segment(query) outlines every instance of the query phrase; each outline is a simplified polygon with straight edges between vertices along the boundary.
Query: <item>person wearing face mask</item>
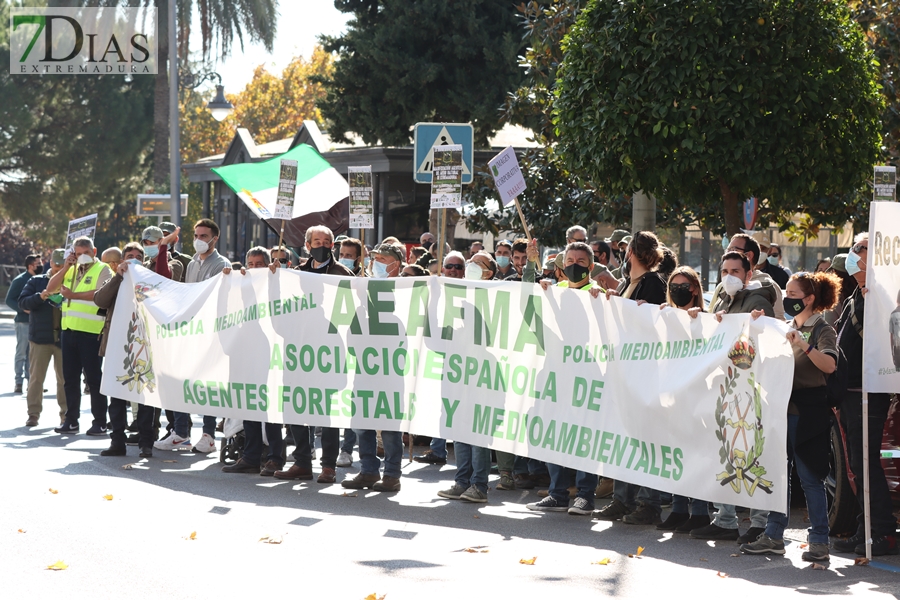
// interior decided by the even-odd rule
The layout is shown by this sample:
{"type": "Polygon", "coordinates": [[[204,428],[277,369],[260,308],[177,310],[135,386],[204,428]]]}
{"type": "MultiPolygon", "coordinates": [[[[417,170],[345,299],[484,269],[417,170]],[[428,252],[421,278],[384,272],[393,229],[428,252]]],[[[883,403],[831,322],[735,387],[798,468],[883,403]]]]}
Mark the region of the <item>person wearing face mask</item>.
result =
{"type": "Polygon", "coordinates": [[[614,277],[621,279],[619,270],[624,262],[625,253],[627,249],[627,245],[631,238],[631,233],[625,230],[619,229],[614,231],[612,235],[604,240],[609,246],[612,252],[612,258],[615,259],[615,268],[611,271],[614,277]],[[628,241],[624,240],[628,237],[628,241]]]}
{"type": "MultiPolygon", "coordinates": [[[[227,267],[231,266],[230,261],[217,252],[216,247],[220,233],[218,225],[212,219],[201,219],[194,224],[193,246],[196,252],[188,265],[185,275],[185,283],[198,283],[218,275],[227,267]]],[[[172,433],[154,444],[154,448],[161,450],[173,450],[190,447],[193,452],[209,454],[215,450],[216,416],[204,414],[201,439],[191,446],[190,439],[190,414],[174,411],[174,427],[172,433]]]]}
{"type": "MultiPolygon", "coordinates": [[[[867,276],[868,232],[857,235],[845,262],[846,272],[855,279],[859,285],[846,300],[835,328],[838,332],[838,343],[847,360],[848,387],[841,404],[841,417],[845,422],[850,467],[859,482],[864,476],[863,459],[862,399],[864,318],[867,276]]],[[[896,521],[892,513],[892,502],[880,455],[884,427],[891,404],[891,395],[883,393],[868,393],[869,500],[873,556],[900,554],[900,547],[896,533],[896,521]]],[[[856,533],[849,538],[833,540],[832,547],[835,551],[866,555],[863,504],[863,485],[857,485],[856,491],[859,504],[858,525],[856,533]]]]}
{"type": "Polygon", "coordinates": [[[465,279],[470,280],[489,280],[494,279],[498,269],[496,261],[486,251],[480,251],[475,254],[465,267],[465,279]]]}
{"type": "MultiPolygon", "coordinates": [[[[784,301],[785,314],[793,318],[786,338],[792,347],[794,358],[793,384],[787,411],[787,473],[795,466],[805,496],[810,526],[808,533],[808,547],[801,557],[804,561],[829,561],[829,539],[828,508],[824,481],[829,472],[829,464],[832,412],[826,397],[826,377],[836,369],[838,355],[835,330],[822,319],[822,312],[833,307],[838,299],[841,282],[836,275],[824,273],[800,273],[789,278],[784,301]]],[[[754,541],[741,545],[741,552],[748,554],[785,554],[784,531],[788,523],[788,514],[771,511],[764,532],[754,541]]],[[[788,508],[790,504],[790,484],[786,490],[788,508]]]]}
{"type": "Polygon", "coordinates": [[[73,247],[62,269],[50,279],[47,288],[51,294],[59,291],[64,300],[61,304],[61,340],[67,409],[64,423],[53,430],[62,434],[74,434],[79,432],[82,390],[80,386],[82,373],[90,391],[91,401],[92,425],[86,433],[93,436],[106,436],[107,416],[107,398],[99,392],[102,375],[102,360],[99,355],[100,345],[99,335],[102,330],[105,319],[105,310],[100,309],[94,301],[94,293],[112,277],[112,272],[107,265],[97,260],[93,241],[88,237],[80,237],[73,241],[73,247]]]}
{"type": "MultiPolygon", "coordinates": [[[[726,252],[738,252],[746,256],[752,268],[751,281],[757,282],[762,286],[770,286],[770,292],[774,293],[772,304],[776,318],[784,321],[784,312],[782,300],[783,296],[782,288],[776,284],[769,274],[760,268],[767,263],[765,262],[766,254],[756,239],[763,239],[768,244],[767,238],[759,237],[760,231],[753,237],[742,233],[734,235],[730,240],[726,252]],[[761,255],[762,263],[758,260],[761,255]]],[[[721,280],[714,290],[710,302],[710,306],[715,305],[720,297],[724,294],[721,280]]]]}
{"type": "Polygon", "coordinates": [[[789,278],[789,273],[779,266],[780,254],[780,248],[770,242],[767,236],[762,232],[757,232],[753,237],[759,243],[761,255],[757,260],[757,267],[759,271],[769,275],[779,288],[784,289],[789,278]]]}
{"type": "Polygon", "coordinates": [[[612,276],[621,282],[623,280],[629,277],[629,274],[631,266],[627,258],[627,249],[634,237],[630,235],[625,235],[619,244],[621,249],[618,253],[618,260],[619,266],[611,271],[612,276]]]}
{"type": "MultiPolygon", "coordinates": [[[[723,292],[710,309],[720,320],[724,314],[750,313],[756,317],[763,315],[774,318],[775,312],[773,306],[776,296],[772,286],[761,284],[757,281],[751,281],[752,267],[746,255],[740,252],[732,251],[723,255],[720,271],[723,292]]],[[[735,505],[715,503],[717,511],[712,522],[708,525],[694,530],[690,532],[691,537],[697,539],[731,541],[736,540],[738,544],[750,543],[756,540],[765,529],[768,512],[756,509],[750,510],[750,527],[746,533],[741,536],[735,505]]]]}
{"type": "MultiPolygon", "coordinates": [[[[635,233],[628,245],[624,259],[623,268],[626,276],[617,289],[607,291],[607,297],[615,295],[638,302],[659,305],[665,303],[667,290],[666,283],[659,274],[658,268],[663,258],[663,252],[659,240],[653,232],[641,231],[635,233]]],[[[658,490],[623,482],[616,481],[614,485],[613,502],[592,514],[594,518],[613,521],[621,519],[625,524],[659,524],[661,511],[660,495],[658,490]]]]}
{"type": "Polygon", "coordinates": [[[382,243],[376,247],[372,252],[371,273],[371,277],[379,279],[398,277],[403,265],[403,255],[399,247],[395,245],[387,243],[382,243]]]}
{"type": "Polygon", "coordinates": [[[339,262],[350,270],[356,276],[366,276],[361,266],[362,250],[362,244],[360,240],[353,238],[346,238],[342,243],[339,256],[339,262]]]}
{"type": "Polygon", "coordinates": [[[27,392],[27,417],[26,427],[36,427],[43,408],[43,386],[51,358],[53,359],[56,381],[60,423],[65,418],[66,405],[62,364],[62,351],[60,345],[60,332],[61,313],[58,307],[54,305],[46,289],[51,277],[60,271],[65,261],[65,252],[63,248],[52,251],[49,273],[43,274],[38,273],[28,280],[18,298],[18,306],[29,313],[28,335],[30,360],[29,385],[27,392]]]}
{"type": "Polygon", "coordinates": [[[502,240],[496,243],[494,258],[496,262],[498,269],[495,275],[495,279],[501,280],[506,279],[516,273],[512,264],[513,244],[507,240],[502,240]]]}
{"type": "Polygon", "coordinates": [[[782,259],[783,259],[783,254],[778,244],[772,243],[769,247],[768,251],[767,262],[771,265],[780,268],[789,278],[792,274],[792,271],[788,267],[784,266],[782,259]]]}
{"type": "Polygon", "coordinates": [[[32,254],[27,256],[24,263],[25,271],[14,278],[11,283],[5,300],[8,307],[17,313],[14,319],[16,335],[16,347],[14,363],[15,393],[20,395],[23,391],[23,380],[29,378],[29,344],[28,340],[29,322],[29,314],[18,305],[18,299],[28,281],[33,277],[43,272],[40,255],[32,254]]]}
{"type": "Polygon", "coordinates": [[[150,226],[143,230],[141,240],[144,252],[145,262],[143,266],[148,269],[172,280],[180,282],[184,281],[184,265],[175,257],[170,255],[169,251],[177,241],[180,228],[177,228],[168,234],[164,233],[160,227],[150,226]]]}

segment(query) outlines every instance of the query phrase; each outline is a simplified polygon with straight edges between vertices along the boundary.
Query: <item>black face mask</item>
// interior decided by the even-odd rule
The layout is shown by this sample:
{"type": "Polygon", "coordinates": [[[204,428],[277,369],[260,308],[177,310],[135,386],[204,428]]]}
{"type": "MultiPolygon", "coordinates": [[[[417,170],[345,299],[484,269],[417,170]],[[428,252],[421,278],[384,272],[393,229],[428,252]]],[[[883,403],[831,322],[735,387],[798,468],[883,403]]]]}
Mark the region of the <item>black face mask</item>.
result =
{"type": "Polygon", "coordinates": [[[38,264],[34,266],[34,275],[39,275],[43,273],[43,266],[42,264],[38,264]]]}
{"type": "Polygon", "coordinates": [[[318,263],[323,263],[331,257],[331,248],[323,246],[318,247],[314,247],[309,250],[310,254],[314,260],[318,263]]]}
{"type": "Polygon", "coordinates": [[[694,296],[690,288],[690,284],[675,284],[669,286],[669,293],[672,301],[676,307],[684,307],[692,304],[694,296]]]}
{"type": "Polygon", "coordinates": [[[423,248],[425,248],[429,252],[435,242],[429,240],[421,244],[423,248]]]}
{"type": "Polygon", "coordinates": [[[566,266],[563,271],[568,279],[571,283],[578,283],[587,278],[591,270],[574,262],[573,264],[566,266]]]}
{"type": "Polygon", "coordinates": [[[801,313],[804,309],[805,305],[801,299],[799,299],[784,297],[783,302],[784,311],[786,315],[793,317],[801,313]]]}

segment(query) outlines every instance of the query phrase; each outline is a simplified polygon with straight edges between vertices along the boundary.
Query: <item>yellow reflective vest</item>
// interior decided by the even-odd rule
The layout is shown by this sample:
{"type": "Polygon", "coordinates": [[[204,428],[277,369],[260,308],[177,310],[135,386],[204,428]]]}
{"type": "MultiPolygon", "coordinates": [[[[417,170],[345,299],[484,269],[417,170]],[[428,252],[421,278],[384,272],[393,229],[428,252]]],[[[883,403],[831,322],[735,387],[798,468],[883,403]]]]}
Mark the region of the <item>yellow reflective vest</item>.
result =
{"type": "MultiPolygon", "coordinates": [[[[96,334],[101,333],[105,320],[105,314],[99,314],[100,309],[93,301],[77,300],[63,300],[61,307],[62,315],[61,330],[70,330],[96,334]]],[[[75,287],[72,291],[76,293],[96,291],[99,278],[104,269],[110,268],[104,263],[97,260],[86,273],[77,282],[75,287]]]]}

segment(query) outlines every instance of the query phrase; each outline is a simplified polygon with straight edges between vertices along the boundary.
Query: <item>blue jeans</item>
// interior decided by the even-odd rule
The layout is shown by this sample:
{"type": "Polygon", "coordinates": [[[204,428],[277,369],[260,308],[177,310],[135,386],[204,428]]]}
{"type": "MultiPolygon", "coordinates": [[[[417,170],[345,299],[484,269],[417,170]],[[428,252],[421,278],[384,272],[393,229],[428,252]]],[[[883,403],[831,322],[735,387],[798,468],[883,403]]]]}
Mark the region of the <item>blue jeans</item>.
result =
{"type": "MultiPolygon", "coordinates": [[[[381,430],[384,452],[384,477],[400,478],[401,474],[401,463],[403,454],[402,433],[398,431],[381,430]]],[[[376,453],[376,430],[367,430],[355,429],[358,440],[361,469],[361,474],[379,474],[381,462],[376,453]]]]}
{"type": "MultiPolygon", "coordinates": [[[[712,521],[713,524],[725,529],[739,529],[739,521],[737,517],[735,505],[714,503],[714,506],[717,510],[712,521]]],[[[755,509],[750,509],[750,527],[757,528],[765,528],[770,511],[755,509]]]]}
{"type": "MultiPolygon", "coordinates": [[[[190,414],[174,411],[174,428],[175,434],[182,438],[189,438],[190,434],[189,428],[190,418],[190,414]]],[[[208,434],[215,439],[216,423],[216,417],[203,415],[202,433],[208,434]]]]}
{"type": "Polygon", "coordinates": [[[446,439],[436,438],[432,438],[430,445],[430,449],[433,455],[438,458],[445,459],[447,458],[446,439]]]}
{"type": "MultiPolygon", "coordinates": [[[[811,526],[808,530],[808,543],[828,543],[829,539],[828,510],[824,480],[817,478],[798,457],[794,455],[794,447],[797,431],[799,415],[787,415],[788,433],[787,455],[788,459],[788,473],[791,472],[792,463],[796,465],[797,473],[806,498],[806,502],[811,526]]],[[[789,512],[786,514],[773,511],[769,513],[765,532],[768,537],[778,540],[783,539],[783,535],[789,519],[789,512]]],[[[790,487],[788,484],[787,494],[788,512],[790,505],[790,487]]]]}
{"type": "Polygon", "coordinates": [[[340,447],[340,452],[344,452],[348,454],[352,454],[354,446],[357,444],[357,436],[355,432],[352,428],[345,428],[343,434],[343,441],[340,447]]]}
{"type": "MultiPolygon", "coordinates": [[[[569,495],[568,488],[571,481],[572,469],[560,466],[555,464],[547,463],[547,468],[549,472],[551,479],[549,490],[549,495],[559,502],[564,504],[568,503],[569,495]]],[[[574,471],[575,485],[577,489],[577,497],[581,497],[586,499],[593,505],[594,494],[598,483],[599,477],[598,475],[581,471],[574,471]]]]}
{"type": "Polygon", "coordinates": [[[486,493],[491,464],[491,453],[490,449],[471,445],[463,442],[454,441],[454,450],[457,466],[455,478],[455,484],[467,488],[473,485],[482,492],[486,493]]]}
{"type": "Polygon", "coordinates": [[[15,380],[16,387],[23,385],[23,379],[30,379],[29,372],[29,341],[28,337],[29,323],[15,323],[16,341],[16,346],[14,362],[15,380]]]}
{"type": "Polygon", "coordinates": [[[672,512],[676,514],[689,514],[692,516],[703,516],[708,515],[709,504],[706,500],[693,499],[675,494],[673,494],[672,507],[672,512]]]}
{"type": "Polygon", "coordinates": [[[243,425],[245,437],[245,443],[242,458],[253,465],[261,464],[262,452],[264,446],[262,432],[264,426],[269,450],[266,460],[275,461],[279,466],[283,466],[282,452],[283,446],[282,425],[277,423],[263,423],[254,421],[244,420],[243,425]]]}
{"type": "Polygon", "coordinates": [[[642,486],[640,486],[616,480],[614,484],[614,498],[629,507],[633,507],[636,503],[653,507],[658,513],[661,512],[660,499],[659,491],[642,486]]]}

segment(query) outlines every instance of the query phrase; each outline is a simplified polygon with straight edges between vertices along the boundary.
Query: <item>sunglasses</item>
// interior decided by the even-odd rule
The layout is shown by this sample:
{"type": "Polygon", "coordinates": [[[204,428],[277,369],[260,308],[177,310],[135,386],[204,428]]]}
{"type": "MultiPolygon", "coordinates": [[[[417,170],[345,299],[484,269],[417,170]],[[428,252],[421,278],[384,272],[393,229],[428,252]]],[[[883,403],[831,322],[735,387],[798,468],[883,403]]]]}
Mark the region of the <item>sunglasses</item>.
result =
{"type": "Polygon", "coordinates": [[[286,264],[288,263],[288,259],[286,258],[278,258],[277,260],[282,264],[286,264]]]}
{"type": "Polygon", "coordinates": [[[680,284],[669,284],[669,290],[672,291],[679,290],[683,290],[690,291],[691,287],[691,283],[682,283],[680,284]]]}
{"type": "Polygon", "coordinates": [[[857,254],[861,252],[867,251],[867,244],[864,244],[862,242],[855,244],[850,250],[857,254]]]}
{"type": "Polygon", "coordinates": [[[448,264],[444,265],[445,270],[446,269],[453,270],[464,270],[465,266],[464,265],[452,263],[453,264],[448,264]]]}

